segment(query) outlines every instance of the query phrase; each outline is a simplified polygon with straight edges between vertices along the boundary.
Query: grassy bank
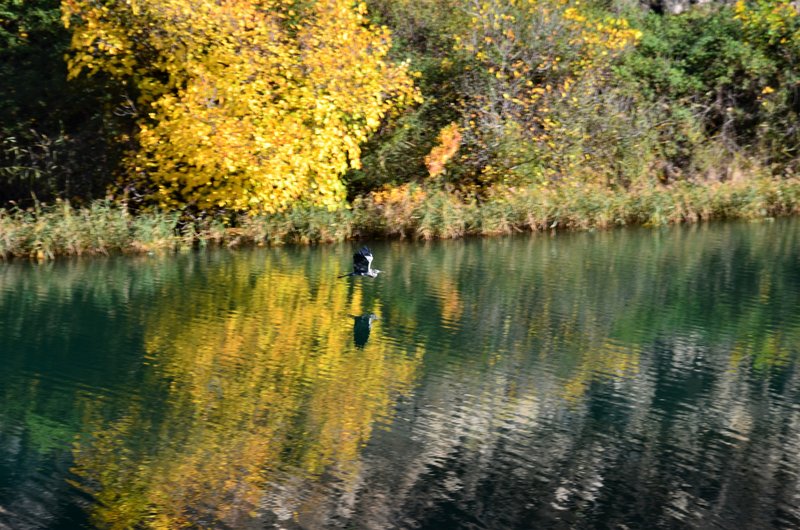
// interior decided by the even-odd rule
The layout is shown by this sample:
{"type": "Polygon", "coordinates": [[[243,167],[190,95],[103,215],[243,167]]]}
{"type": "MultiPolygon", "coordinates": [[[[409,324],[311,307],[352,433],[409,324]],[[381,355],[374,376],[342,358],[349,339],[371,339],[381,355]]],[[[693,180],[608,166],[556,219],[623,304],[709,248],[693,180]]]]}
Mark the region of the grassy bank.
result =
{"type": "Polygon", "coordinates": [[[497,235],[528,231],[599,229],[630,225],[650,226],[721,219],[773,217],[800,213],[800,179],[781,179],[755,178],[743,181],[695,185],[686,183],[623,192],[601,187],[496,188],[482,200],[451,192],[408,185],[359,197],[346,209],[336,211],[296,208],[285,213],[259,217],[240,217],[227,226],[216,219],[185,224],[178,213],[149,212],[131,215],[124,206],[105,201],[94,202],[90,207],[77,208],[63,202],[26,209],[0,209],[0,258],[22,257],[43,260],[66,256],[175,251],[210,245],[240,246],[323,243],[370,237],[453,238],[469,235],[497,235]]]}

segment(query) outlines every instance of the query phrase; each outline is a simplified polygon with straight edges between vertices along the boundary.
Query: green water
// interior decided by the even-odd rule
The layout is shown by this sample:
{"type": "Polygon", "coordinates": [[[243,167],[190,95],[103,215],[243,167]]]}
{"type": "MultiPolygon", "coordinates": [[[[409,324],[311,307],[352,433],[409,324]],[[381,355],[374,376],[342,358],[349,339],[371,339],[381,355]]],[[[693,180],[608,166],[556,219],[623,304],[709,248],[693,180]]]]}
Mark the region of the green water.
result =
{"type": "Polygon", "coordinates": [[[800,220],[424,243],[373,242],[374,266],[384,271],[378,278],[336,278],[349,269],[354,245],[64,261],[48,264],[0,263],[0,528],[430,528],[797,528],[800,520],[800,220]]]}

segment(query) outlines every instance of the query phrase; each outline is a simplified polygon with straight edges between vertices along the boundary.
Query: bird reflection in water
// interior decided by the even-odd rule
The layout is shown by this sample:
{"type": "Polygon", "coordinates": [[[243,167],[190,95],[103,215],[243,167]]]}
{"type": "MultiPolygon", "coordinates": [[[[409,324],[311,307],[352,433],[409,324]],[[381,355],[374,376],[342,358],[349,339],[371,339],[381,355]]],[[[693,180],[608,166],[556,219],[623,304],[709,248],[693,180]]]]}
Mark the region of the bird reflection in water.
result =
{"type": "Polygon", "coordinates": [[[353,316],[351,315],[354,320],[353,330],[354,336],[354,341],[357,348],[364,348],[369,338],[371,329],[372,322],[379,319],[379,317],[372,313],[371,313],[360,316],[353,316]]]}

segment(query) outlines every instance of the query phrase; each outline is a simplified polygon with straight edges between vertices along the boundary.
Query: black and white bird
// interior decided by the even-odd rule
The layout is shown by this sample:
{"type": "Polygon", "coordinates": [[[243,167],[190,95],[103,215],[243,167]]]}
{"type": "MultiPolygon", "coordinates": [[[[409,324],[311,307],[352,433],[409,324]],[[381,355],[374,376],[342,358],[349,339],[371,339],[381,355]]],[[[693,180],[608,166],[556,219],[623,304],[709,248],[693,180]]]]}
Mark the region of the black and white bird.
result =
{"type": "Polygon", "coordinates": [[[364,246],[353,255],[353,272],[345,274],[339,277],[354,276],[362,276],[377,277],[381,271],[377,269],[373,269],[371,266],[373,259],[372,253],[368,247],[364,246]]]}

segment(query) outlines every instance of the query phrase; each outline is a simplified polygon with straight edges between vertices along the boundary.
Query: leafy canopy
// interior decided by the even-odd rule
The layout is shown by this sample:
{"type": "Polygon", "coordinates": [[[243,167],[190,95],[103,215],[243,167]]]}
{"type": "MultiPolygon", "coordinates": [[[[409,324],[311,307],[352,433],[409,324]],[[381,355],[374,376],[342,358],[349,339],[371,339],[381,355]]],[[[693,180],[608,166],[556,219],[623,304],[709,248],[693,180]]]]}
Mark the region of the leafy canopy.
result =
{"type": "Polygon", "coordinates": [[[470,74],[464,90],[463,104],[465,111],[465,143],[471,144],[473,150],[465,149],[467,164],[477,168],[483,183],[504,180],[508,182],[518,180],[516,174],[526,181],[552,178],[574,173],[578,162],[584,163],[585,151],[595,151],[589,146],[583,149],[590,134],[583,130],[581,116],[600,114],[602,91],[609,86],[610,68],[614,61],[639,41],[641,32],[629,26],[627,19],[596,12],[576,0],[473,0],[465,4],[469,18],[461,33],[455,36],[457,51],[469,65],[470,74]]]}
{"type": "Polygon", "coordinates": [[[365,6],[344,0],[62,0],[63,21],[73,32],[69,76],[103,72],[131,87],[136,95],[130,103],[138,122],[138,148],[127,157],[130,171],[149,186],[162,207],[223,208],[256,213],[280,211],[298,200],[335,209],[343,203],[346,191],[340,177],[347,169],[360,167],[360,145],[392,110],[419,98],[406,66],[391,64],[385,59],[391,45],[389,29],[368,23],[365,6]]]}

